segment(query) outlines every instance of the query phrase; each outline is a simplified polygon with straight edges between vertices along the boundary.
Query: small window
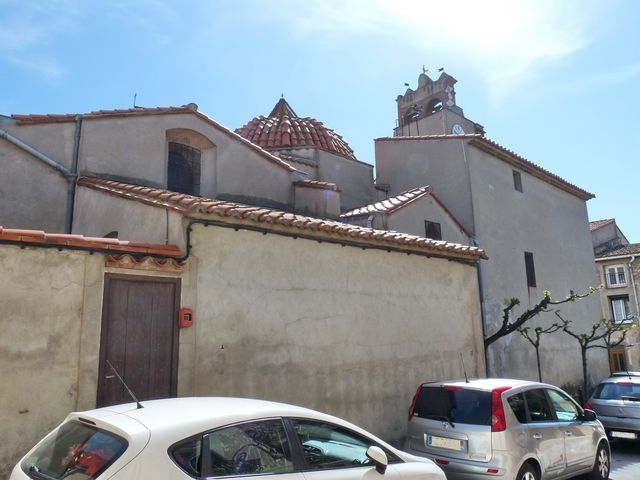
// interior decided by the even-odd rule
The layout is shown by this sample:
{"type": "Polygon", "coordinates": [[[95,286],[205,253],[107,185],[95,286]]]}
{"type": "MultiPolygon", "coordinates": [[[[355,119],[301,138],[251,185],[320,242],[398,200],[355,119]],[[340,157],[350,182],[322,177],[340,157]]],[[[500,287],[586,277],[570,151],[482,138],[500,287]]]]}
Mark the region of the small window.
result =
{"type": "Polygon", "coordinates": [[[631,320],[631,314],[628,296],[621,296],[619,297],[610,297],[610,303],[611,307],[612,319],[615,323],[620,323],[626,321],[631,320]]]}
{"type": "Polygon", "coordinates": [[[606,283],[608,288],[622,287],[627,285],[626,279],[625,270],[624,266],[620,265],[613,266],[607,267],[606,266],[605,271],[606,283]]]}
{"type": "Polygon", "coordinates": [[[615,372],[627,371],[627,365],[625,351],[625,347],[614,347],[609,350],[609,354],[610,370],[612,373],[615,372]]]}
{"type": "MultiPolygon", "coordinates": [[[[303,447],[305,469],[313,470],[358,467],[362,466],[373,465],[373,461],[367,457],[366,452],[370,446],[375,445],[373,441],[359,434],[338,426],[309,420],[303,420],[291,419],[292,425],[303,447]]],[[[400,460],[384,448],[390,464],[400,460]]]]}
{"type": "Polygon", "coordinates": [[[532,422],[546,422],[554,420],[552,413],[545,394],[542,389],[536,389],[525,392],[525,396],[527,404],[530,420],[532,422]]]}
{"type": "Polygon", "coordinates": [[[535,268],[533,254],[530,252],[524,252],[526,273],[527,283],[528,287],[536,287],[536,281],[535,268]]]}
{"type": "Polygon", "coordinates": [[[516,190],[520,192],[523,192],[522,185],[522,181],[520,172],[513,170],[513,177],[515,191],[516,190]]]}
{"type": "Polygon", "coordinates": [[[422,387],[416,402],[414,412],[415,416],[427,419],[450,421],[455,424],[459,423],[471,425],[491,425],[491,392],[463,388],[459,390],[445,386],[422,387]]]}
{"type": "Polygon", "coordinates": [[[556,391],[548,389],[547,391],[549,398],[554,410],[558,421],[567,422],[574,421],[578,419],[580,413],[575,403],[567,397],[556,391]]]}
{"type": "Polygon", "coordinates": [[[200,150],[179,143],[169,142],[169,151],[167,181],[167,188],[172,191],[183,193],[196,196],[200,194],[200,162],[201,154],[200,150]]]}
{"type": "Polygon", "coordinates": [[[425,219],[425,237],[436,240],[442,240],[441,228],[441,224],[436,222],[432,222],[425,219]]]}

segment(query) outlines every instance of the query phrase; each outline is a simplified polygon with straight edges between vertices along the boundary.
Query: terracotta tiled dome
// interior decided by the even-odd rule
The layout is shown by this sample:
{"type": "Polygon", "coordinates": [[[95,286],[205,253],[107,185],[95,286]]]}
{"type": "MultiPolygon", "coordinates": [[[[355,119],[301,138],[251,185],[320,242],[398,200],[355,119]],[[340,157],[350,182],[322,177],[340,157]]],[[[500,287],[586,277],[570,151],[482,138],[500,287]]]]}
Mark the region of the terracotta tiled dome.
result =
{"type": "Polygon", "coordinates": [[[267,118],[263,115],[256,117],[244,126],[236,130],[237,133],[257,145],[269,151],[283,150],[297,148],[317,148],[351,159],[356,160],[354,153],[347,143],[341,136],[318,121],[310,117],[301,118],[296,115],[285,99],[281,98],[267,118]]]}

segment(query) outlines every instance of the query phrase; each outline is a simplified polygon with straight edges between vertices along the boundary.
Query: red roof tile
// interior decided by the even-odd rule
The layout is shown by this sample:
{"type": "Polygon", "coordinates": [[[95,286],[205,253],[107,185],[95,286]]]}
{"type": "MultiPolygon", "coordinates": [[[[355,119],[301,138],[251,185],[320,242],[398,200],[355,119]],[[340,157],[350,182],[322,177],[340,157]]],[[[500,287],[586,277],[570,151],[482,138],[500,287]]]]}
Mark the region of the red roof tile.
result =
{"type": "Polygon", "coordinates": [[[401,194],[388,198],[384,200],[361,207],[352,210],[341,214],[341,218],[346,218],[356,216],[365,215],[373,213],[391,213],[423,197],[432,193],[432,188],[429,186],[424,186],[402,192],[401,194]]]}
{"type": "Polygon", "coordinates": [[[634,243],[632,244],[628,244],[612,250],[607,251],[603,253],[596,255],[596,259],[605,259],[609,257],[627,256],[636,255],[640,255],[640,243],[634,243]]]}
{"type": "Polygon", "coordinates": [[[590,227],[590,231],[594,231],[605,226],[610,224],[614,222],[615,219],[604,219],[602,220],[598,220],[590,222],[589,227],[590,227]]]}
{"type": "Polygon", "coordinates": [[[362,246],[392,250],[400,250],[407,253],[415,253],[474,262],[486,257],[484,251],[479,248],[419,237],[399,232],[376,230],[333,221],[303,216],[281,211],[229,202],[185,195],[165,190],[138,186],[94,177],[83,177],[78,180],[79,185],[124,198],[175,211],[194,219],[209,219],[213,216],[216,221],[236,225],[259,226],[274,233],[281,232],[296,236],[305,236],[320,240],[335,241],[362,246]]]}
{"type": "Polygon", "coordinates": [[[541,179],[585,201],[595,197],[595,195],[582,189],[545,169],[537,165],[514,152],[491,140],[480,134],[466,134],[462,135],[437,135],[415,136],[385,137],[375,139],[376,142],[428,141],[441,140],[467,140],[471,144],[498,157],[536,177],[541,179]]]}
{"type": "Polygon", "coordinates": [[[330,152],[356,161],[355,154],[348,144],[341,136],[318,121],[309,117],[302,118],[298,117],[285,100],[281,98],[268,117],[262,116],[256,117],[244,126],[236,130],[237,133],[257,145],[268,150],[274,150],[300,148],[316,148],[330,152]]]}
{"type": "Polygon", "coordinates": [[[306,179],[305,179],[294,182],[294,185],[302,186],[310,188],[324,189],[325,190],[340,191],[337,184],[328,182],[317,181],[306,179]]]}
{"type": "Polygon", "coordinates": [[[86,237],[81,235],[53,233],[35,230],[13,229],[4,228],[0,226],[0,243],[14,243],[22,245],[38,245],[57,246],[61,248],[71,248],[92,251],[98,250],[106,252],[139,254],[169,257],[182,257],[182,252],[174,245],[152,244],[153,243],[122,241],[117,239],[97,237],[86,237]]]}

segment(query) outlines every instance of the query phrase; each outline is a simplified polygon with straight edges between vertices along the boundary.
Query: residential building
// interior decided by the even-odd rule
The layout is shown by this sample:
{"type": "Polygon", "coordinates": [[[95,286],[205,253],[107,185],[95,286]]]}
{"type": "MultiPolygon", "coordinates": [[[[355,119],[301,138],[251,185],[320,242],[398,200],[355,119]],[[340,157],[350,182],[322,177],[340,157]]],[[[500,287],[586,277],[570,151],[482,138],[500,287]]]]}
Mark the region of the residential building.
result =
{"type": "MultiPolygon", "coordinates": [[[[602,287],[600,294],[602,313],[602,318],[617,324],[637,325],[640,312],[638,292],[638,284],[640,280],[640,244],[629,243],[624,235],[617,226],[614,218],[590,222],[590,227],[594,244],[596,270],[602,287]]],[[[623,343],[609,349],[609,361],[611,371],[636,370],[640,367],[640,336],[635,328],[630,328],[623,343]]]]}

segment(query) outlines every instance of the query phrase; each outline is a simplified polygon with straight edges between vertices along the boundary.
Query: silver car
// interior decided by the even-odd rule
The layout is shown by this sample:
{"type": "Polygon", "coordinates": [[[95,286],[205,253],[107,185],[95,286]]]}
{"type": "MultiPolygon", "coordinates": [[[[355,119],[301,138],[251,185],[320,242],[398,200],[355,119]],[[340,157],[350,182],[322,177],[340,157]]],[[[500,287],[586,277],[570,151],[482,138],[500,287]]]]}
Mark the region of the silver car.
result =
{"type": "Polygon", "coordinates": [[[586,407],[595,411],[611,439],[619,438],[633,440],[640,439],[640,376],[634,375],[632,371],[631,374],[616,374],[600,383],[587,403],[586,407]]]}
{"type": "Polygon", "coordinates": [[[444,470],[449,480],[497,478],[508,480],[531,480],[564,479],[587,473],[590,479],[602,480],[608,478],[610,466],[610,446],[604,429],[593,411],[583,409],[565,392],[551,385],[520,380],[497,379],[466,380],[422,384],[417,390],[409,409],[406,451],[432,459],[444,470]]]}

